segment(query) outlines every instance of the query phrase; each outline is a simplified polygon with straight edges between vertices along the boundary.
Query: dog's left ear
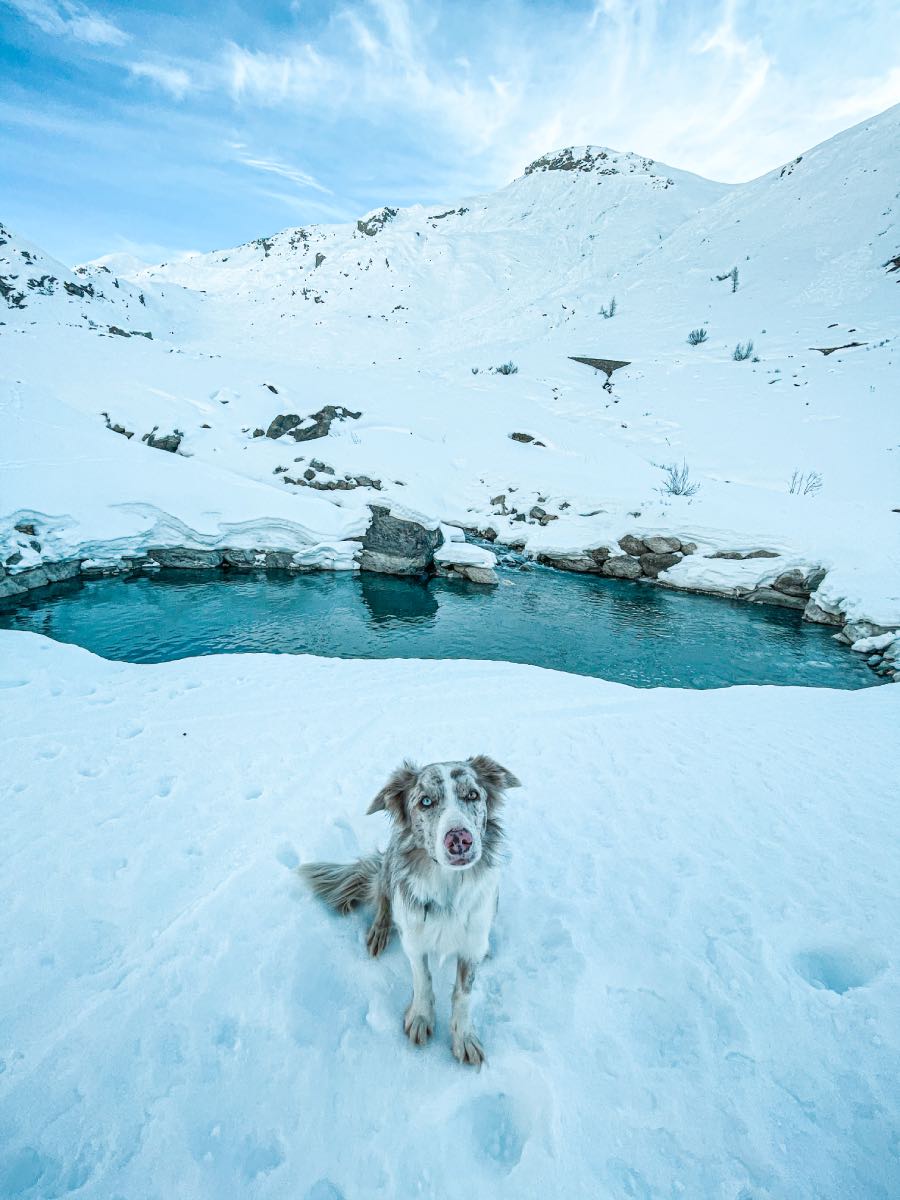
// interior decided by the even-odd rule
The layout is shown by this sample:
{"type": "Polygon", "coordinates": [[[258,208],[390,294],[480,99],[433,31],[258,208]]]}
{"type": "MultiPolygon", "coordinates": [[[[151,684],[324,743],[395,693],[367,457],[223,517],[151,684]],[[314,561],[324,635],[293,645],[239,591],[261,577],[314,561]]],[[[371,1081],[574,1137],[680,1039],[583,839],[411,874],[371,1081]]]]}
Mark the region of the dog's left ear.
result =
{"type": "Polygon", "coordinates": [[[483,784],[488,788],[501,791],[521,786],[519,779],[511,772],[487,755],[476,755],[467,760],[483,784]]]}
{"type": "Polygon", "coordinates": [[[407,819],[406,801],[410,792],[417,782],[419,769],[407,759],[393,772],[388,781],[375,797],[367,810],[367,815],[380,811],[385,810],[401,825],[405,824],[407,819]]]}

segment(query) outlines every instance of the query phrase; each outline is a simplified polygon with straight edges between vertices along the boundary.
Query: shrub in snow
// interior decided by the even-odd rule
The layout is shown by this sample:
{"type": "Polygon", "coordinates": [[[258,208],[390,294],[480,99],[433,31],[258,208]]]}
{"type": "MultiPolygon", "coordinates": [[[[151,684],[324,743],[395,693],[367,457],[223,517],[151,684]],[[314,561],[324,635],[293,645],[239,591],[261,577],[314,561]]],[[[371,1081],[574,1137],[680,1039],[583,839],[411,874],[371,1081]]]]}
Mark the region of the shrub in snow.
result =
{"type": "Polygon", "coordinates": [[[665,495],[692,496],[696,494],[700,487],[699,483],[690,480],[689,466],[684,461],[680,467],[676,464],[664,465],[660,468],[664,471],[666,477],[661,490],[665,495]]]}
{"type": "Polygon", "coordinates": [[[690,331],[687,341],[691,345],[697,345],[707,340],[708,336],[708,331],[704,328],[695,328],[690,331]]]}
{"type": "Polygon", "coordinates": [[[733,359],[736,361],[743,361],[747,359],[751,356],[753,349],[753,340],[748,340],[747,344],[738,343],[733,352],[733,359]]]}
{"type": "Polygon", "coordinates": [[[610,319],[615,315],[617,308],[616,298],[613,296],[607,306],[601,306],[598,313],[605,319],[610,319]]]}
{"type": "Polygon", "coordinates": [[[510,375],[518,373],[518,366],[511,361],[509,361],[491,369],[493,372],[503,375],[510,375]]]}
{"type": "Polygon", "coordinates": [[[738,268],[735,266],[730,273],[730,277],[732,281],[732,293],[736,292],[738,285],[738,268]]]}
{"type": "Polygon", "coordinates": [[[816,471],[801,472],[796,469],[792,475],[789,488],[790,494],[812,495],[817,493],[823,486],[823,478],[820,472],[816,471]]]}

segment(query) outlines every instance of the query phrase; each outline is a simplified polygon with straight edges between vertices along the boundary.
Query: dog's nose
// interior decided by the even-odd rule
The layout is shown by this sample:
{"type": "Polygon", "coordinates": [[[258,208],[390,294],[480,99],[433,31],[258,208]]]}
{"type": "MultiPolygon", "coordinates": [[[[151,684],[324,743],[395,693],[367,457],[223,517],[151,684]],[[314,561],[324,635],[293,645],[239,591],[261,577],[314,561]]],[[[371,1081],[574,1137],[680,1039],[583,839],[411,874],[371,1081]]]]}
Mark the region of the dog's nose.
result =
{"type": "Polygon", "coordinates": [[[461,827],[449,830],[444,836],[444,845],[448,852],[456,858],[466,854],[471,849],[473,842],[473,835],[466,829],[461,827]]]}

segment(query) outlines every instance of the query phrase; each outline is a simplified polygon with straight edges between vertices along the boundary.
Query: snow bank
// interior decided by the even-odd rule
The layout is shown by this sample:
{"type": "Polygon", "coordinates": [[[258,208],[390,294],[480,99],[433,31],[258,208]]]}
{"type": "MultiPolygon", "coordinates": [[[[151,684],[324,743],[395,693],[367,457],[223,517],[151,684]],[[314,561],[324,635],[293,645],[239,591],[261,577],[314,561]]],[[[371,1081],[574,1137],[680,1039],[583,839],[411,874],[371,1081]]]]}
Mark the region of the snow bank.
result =
{"type": "Polygon", "coordinates": [[[783,688],[647,692],[506,663],[333,661],[285,656],[211,657],[147,667],[108,662],[33,635],[2,633],[0,637],[0,836],[5,901],[0,906],[0,1194],[5,1196],[260,1197],[306,1200],[367,1197],[697,1197],[885,1198],[900,1191],[895,1132],[900,1120],[900,1009],[895,736],[900,720],[900,688],[874,688],[852,693],[783,688]],[[310,857],[348,859],[385,842],[386,824],[363,813],[389,771],[405,754],[424,762],[484,751],[512,767],[526,785],[508,801],[509,852],[493,950],[477,981],[475,1016],[489,1055],[480,1075],[457,1066],[446,1041],[450,965],[437,973],[438,1025],[435,1043],[417,1052],[402,1037],[409,971],[396,943],[377,964],[364,957],[364,919],[332,917],[302,892],[292,868],[310,857]]]}

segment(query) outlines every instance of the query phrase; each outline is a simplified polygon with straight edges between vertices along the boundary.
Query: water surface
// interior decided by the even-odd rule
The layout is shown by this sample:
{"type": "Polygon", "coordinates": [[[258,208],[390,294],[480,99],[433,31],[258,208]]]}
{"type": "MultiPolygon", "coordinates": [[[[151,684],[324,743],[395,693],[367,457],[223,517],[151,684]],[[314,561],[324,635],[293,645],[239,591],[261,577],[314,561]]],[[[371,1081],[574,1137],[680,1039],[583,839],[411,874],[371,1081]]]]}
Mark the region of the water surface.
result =
{"type": "Polygon", "coordinates": [[[162,572],[155,576],[62,584],[22,602],[0,606],[0,627],[36,631],[63,642],[76,643],[104,657],[142,663],[228,652],[308,653],[349,658],[459,658],[505,660],[589,675],[637,686],[708,688],[739,684],[786,684],[854,689],[881,682],[860,658],[835,642],[829,629],[802,621],[796,611],[682,593],[656,587],[535,567],[529,570],[501,569],[501,587],[490,589],[436,578],[426,582],[365,573],[245,574],[162,572]]]}

